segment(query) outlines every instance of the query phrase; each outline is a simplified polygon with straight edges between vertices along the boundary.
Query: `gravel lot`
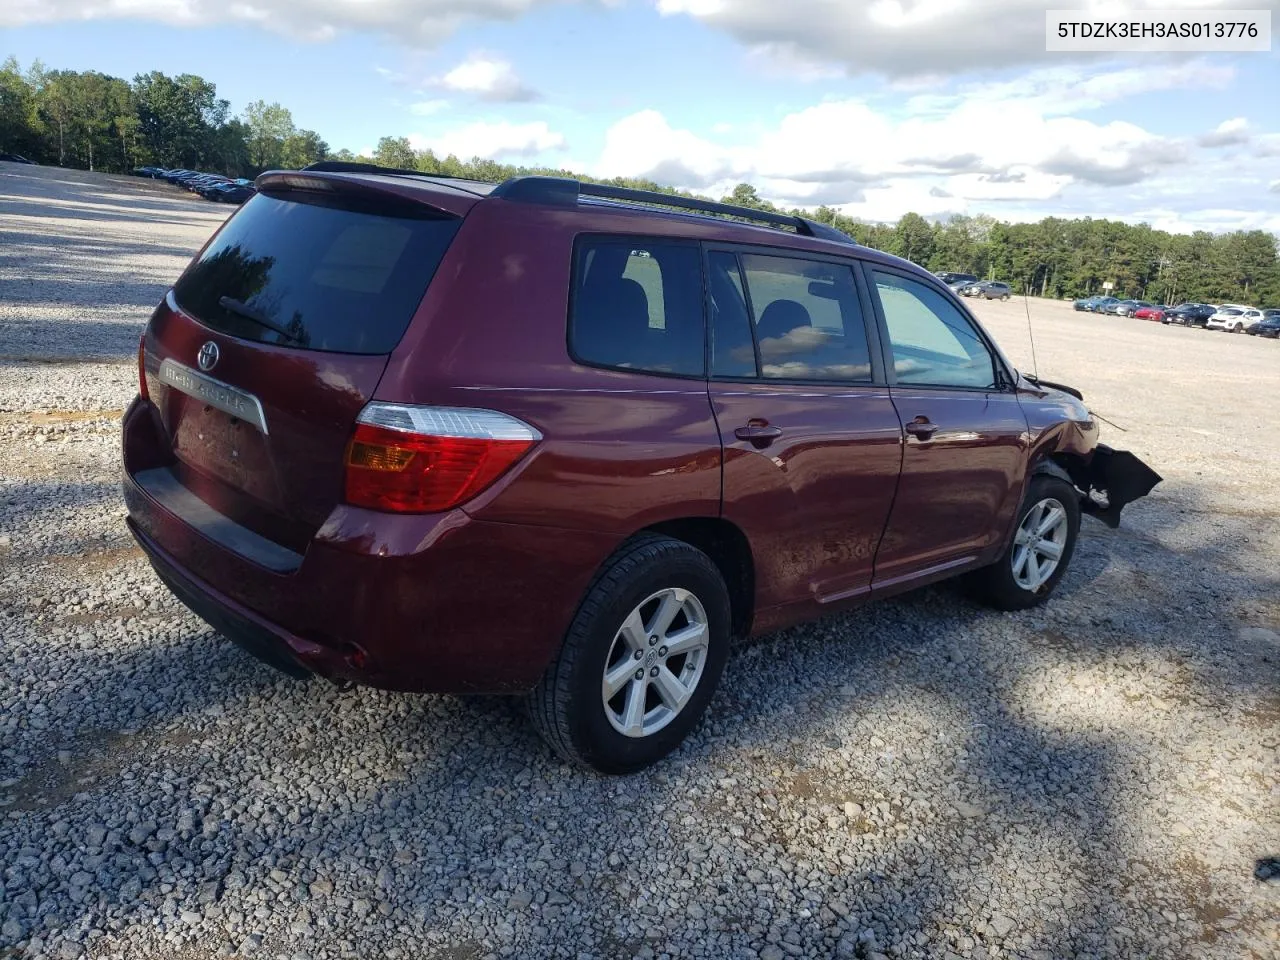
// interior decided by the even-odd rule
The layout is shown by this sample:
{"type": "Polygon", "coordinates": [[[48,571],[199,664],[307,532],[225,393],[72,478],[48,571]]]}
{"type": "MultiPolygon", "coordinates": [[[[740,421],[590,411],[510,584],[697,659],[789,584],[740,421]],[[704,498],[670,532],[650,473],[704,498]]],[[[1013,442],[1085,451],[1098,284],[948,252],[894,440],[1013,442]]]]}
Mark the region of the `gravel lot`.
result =
{"type": "MultiPolygon", "coordinates": [[[[117,416],[135,390],[135,339],[154,302],[227,210],[148,182],[0,165],[0,957],[185,958],[763,957],[1280,957],[1280,878],[1264,879],[1280,847],[1280,610],[1275,403],[1280,393],[1280,343],[1073,313],[1061,303],[1033,301],[1040,374],[1079,386],[1109,426],[1103,439],[1144,455],[1167,479],[1115,532],[1088,520],[1070,575],[1044,610],[1007,616],[974,607],[953,587],[935,588],[767,639],[732,658],[709,722],[674,758],[644,776],[605,780],[556,763],[509,701],[395,695],[282,679],[225,642],[168,596],[126,534],[117,486],[117,416]]],[[[1019,301],[976,305],[1017,364],[1028,365],[1026,317],[1019,301]]]]}

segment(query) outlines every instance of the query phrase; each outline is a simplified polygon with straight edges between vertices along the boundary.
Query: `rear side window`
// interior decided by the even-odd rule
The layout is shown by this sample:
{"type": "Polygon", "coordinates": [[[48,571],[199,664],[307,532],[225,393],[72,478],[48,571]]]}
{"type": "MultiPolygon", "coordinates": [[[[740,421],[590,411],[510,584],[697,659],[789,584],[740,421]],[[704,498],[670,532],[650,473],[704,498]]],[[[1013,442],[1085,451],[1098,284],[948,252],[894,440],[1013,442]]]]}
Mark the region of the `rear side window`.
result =
{"type": "Polygon", "coordinates": [[[632,370],[701,377],[704,371],[704,342],[700,253],[696,245],[639,238],[627,240],[587,238],[578,242],[569,334],[570,348],[575,358],[585,363],[632,370]]]}
{"type": "Polygon", "coordinates": [[[789,257],[743,254],[740,260],[754,324],[760,376],[767,378],[817,380],[870,381],[872,376],[866,328],[851,266],[789,257]]]}
{"type": "Polygon", "coordinates": [[[388,354],[400,340],[460,224],[458,218],[429,216],[412,218],[381,207],[352,208],[259,194],[248,201],[174,285],[174,295],[180,306],[209,327],[240,338],[304,349],[363,354],[388,354]]]}

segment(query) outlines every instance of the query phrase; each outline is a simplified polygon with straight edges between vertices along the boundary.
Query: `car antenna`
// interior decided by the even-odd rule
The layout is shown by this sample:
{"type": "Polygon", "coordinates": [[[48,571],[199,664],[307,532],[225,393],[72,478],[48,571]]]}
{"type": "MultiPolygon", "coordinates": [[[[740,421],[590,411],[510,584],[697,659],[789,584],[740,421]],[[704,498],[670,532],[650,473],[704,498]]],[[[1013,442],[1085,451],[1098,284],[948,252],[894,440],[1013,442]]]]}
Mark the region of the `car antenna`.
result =
{"type": "Polygon", "coordinates": [[[1031,349],[1033,365],[1033,376],[1038,382],[1038,366],[1036,354],[1028,296],[1026,291],[1029,285],[1029,280],[1024,280],[1024,291],[1023,295],[1028,329],[1028,333],[1031,349]]]}

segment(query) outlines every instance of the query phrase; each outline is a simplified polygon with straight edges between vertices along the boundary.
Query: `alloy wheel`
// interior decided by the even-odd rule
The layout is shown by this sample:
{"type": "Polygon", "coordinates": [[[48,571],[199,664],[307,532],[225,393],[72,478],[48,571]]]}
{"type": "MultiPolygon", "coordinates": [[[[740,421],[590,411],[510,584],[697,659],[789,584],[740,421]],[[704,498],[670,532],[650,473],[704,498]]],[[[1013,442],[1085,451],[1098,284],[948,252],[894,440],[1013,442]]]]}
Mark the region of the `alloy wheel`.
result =
{"type": "Polygon", "coordinates": [[[707,614],[700,600],[690,591],[675,587],[656,591],[633,609],[616,633],[605,662],[601,691],[605,714],[615,730],[628,737],[640,738],[652,735],[670,724],[688,704],[701,680],[707,660],[710,636],[707,614]]]}
{"type": "Polygon", "coordinates": [[[1023,589],[1034,592],[1050,579],[1059,566],[1066,544],[1068,532],[1068,515],[1062,503],[1055,498],[1046,498],[1036,503],[1028,510],[1018,528],[1010,561],[1014,580],[1023,589]]]}

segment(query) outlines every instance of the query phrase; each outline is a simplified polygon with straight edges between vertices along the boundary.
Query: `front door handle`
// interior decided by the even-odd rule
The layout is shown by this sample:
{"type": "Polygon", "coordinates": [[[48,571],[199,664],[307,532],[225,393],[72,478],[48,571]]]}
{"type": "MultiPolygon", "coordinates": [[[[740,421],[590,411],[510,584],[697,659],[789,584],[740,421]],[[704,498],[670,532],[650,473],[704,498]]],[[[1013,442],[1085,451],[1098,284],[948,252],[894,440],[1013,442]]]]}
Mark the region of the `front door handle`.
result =
{"type": "Polygon", "coordinates": [[[919,416],[912,421],[905,424],[904,428],[907,433],[921,440],[926,440],[931,439],[938,429],[937,425],[929,421],[927,417],[919,416]]]}
{"type": "Polygon", "coordinates": [[[770,425],[764,420],[753,419],[746,424],[735,429],[735,436],[740,440],[749,442],[758,447],[768,446],[774,440],[781,436],[783,432],[780,427],[770,425]]]}

